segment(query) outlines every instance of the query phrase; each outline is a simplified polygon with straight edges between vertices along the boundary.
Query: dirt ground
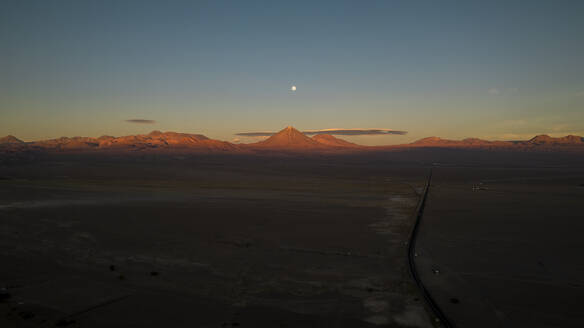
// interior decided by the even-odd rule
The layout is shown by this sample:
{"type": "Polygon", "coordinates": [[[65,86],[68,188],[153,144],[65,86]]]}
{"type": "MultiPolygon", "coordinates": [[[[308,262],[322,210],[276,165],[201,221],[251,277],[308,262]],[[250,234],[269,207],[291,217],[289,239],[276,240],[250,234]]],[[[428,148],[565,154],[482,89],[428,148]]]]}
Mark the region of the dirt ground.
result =
{"type": "Polygon", "coordinates": [[[161,327],[360,327],[379,326],[402,327],[431,327],[431,321],[411,280],[405,258],[412,217],[428,169],[374,160],[327,158],[296,159],[289,158],[179,157],[116,159],[54,157],[31,161],[5,163],[0,170],[0,286],[5,299],[0,302],[0,327],[161,327]]]}
{"type": "Polygon", "coordinates": [[[584,317],[582,307],[584,296],[584,241],[581,236],[584,229],[582,205],[584,198],[584,168],[567,161],[562,165],[535,165],[525,162],[512,167],[449,167],[435,168],[417,244],[417,263],[422,279],[448,317],[459,327],[581,327],[584,317]]]}
{"type": "Polygon", "coordinates": [[[430,168],[434,172],[416,248],[416,264],[420,277],[449,319],[459,327],[579,327],[584,320],[581,309],[584,284],[582,200],[584,196],[584,155],[561,153],[530,153],[419,149],[411,151],[334,156],[281,155],[274,157],[159,155],[109,156],[28,154],[24,157],[0,158],[0,324],[4,327],[239,327],[433,327],[432,315],[428,313],[407,269],[406,249],[414,212],[430,168]]]}

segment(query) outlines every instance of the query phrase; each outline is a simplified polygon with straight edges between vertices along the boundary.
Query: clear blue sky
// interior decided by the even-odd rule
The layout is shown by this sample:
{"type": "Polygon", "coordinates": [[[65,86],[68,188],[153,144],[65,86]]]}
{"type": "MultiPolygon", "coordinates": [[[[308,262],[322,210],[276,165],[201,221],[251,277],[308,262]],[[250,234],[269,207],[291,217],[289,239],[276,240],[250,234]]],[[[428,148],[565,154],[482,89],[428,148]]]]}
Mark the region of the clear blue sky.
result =
{"type": "Polygon", "coordinates": [[[217,1],[15,1],[2,1],[0,15],[0,135],[12,134],[25,140],[70,136],[128,135],[156,130],[202,133],[216,139],[231,140],[235,132],[277,130],[291,124],[300,129],[349,128],[391,128],[410,132],[404,136],[353,137],[348,139],[369,144],[399,143],[433,135],[450,138],[483,137],[494,139],[516,139],[542,133],[555,135],[584,134],[584,1],[217,1]],[[126,119],[154,119],[154,124],[127,123],[126,119]],[[292,85],[297,85],[297,92],[289,91],[292,85]]]}

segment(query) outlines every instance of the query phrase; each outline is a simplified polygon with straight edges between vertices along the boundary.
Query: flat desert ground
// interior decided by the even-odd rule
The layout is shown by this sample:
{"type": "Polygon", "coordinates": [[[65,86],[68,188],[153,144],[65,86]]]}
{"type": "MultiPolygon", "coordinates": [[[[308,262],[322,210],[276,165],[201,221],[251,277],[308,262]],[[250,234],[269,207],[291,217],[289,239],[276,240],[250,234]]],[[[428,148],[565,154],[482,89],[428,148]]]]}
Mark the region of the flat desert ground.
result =
{"type": "Polygon", "coordinates": [[[6,297],[0,302],[0,327],[19,327],[431,327],[437,325],[411,277],[406,257],[415,211],[430,170],[434,173],[416,246],[416,266],[423,281],[448,318],[459,327],[577,327],[583,320],[579,307],[584,291],[581,232],[583,228],[581,204],[584,194],[584,157],[580,154],[543,154],[420,149],[381,154],[286,156],[147,155],[131,157],[65,154],[1,162],[0,171],[0,284],[6,297]]]}
{"type": "Polygon", "coordinates": [[[417,262],[421,277],[445,313],[457,327],[581,327],[584,320],[582,308],[584,297],[584,240],[581,235],[584,230],[584,212],[582,208],[584,197],[584,168],[570,165],[551,165],[504,167],[457,167],[435,168],[417,243],[417,262]]]}
{"type": "Polygon", "coordinates": [[[423,167],[410,168],[367,159],[336,157],[271,157],[215,156],[128,158],[62,156],[5,164],[0,171],[0,283],[12,296],[0,304],[0,327],[70,326],[99,327],[355,327],[396,326],[431,327],[431,321],[408,270],[406,252],[413,216],[428,170],[423,167]]]}

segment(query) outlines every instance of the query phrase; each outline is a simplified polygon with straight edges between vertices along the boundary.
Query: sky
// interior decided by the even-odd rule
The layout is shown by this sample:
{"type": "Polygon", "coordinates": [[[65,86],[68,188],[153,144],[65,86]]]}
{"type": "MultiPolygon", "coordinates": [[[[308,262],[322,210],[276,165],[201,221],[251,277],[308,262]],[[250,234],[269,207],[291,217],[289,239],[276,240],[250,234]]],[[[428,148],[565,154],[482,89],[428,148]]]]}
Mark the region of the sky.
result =
{"type": "Polygon", "coordinates": [[[26,141],[69,136],[129,135],[156,130],[206,134],[210,138],[231,141],[241,132],[276,131],[291,125],[301,130],[338,129],[391,129],[409,132],[403,135],[342,136],[348,140],[364,144],[397,144],[431,136],[455,139],[477,137],[498,140],[527,139],[537,134],[564,135],[584,135],[584,1],[251,1],[90,1],[2,0],[0,14],[0,135],[12,134],[26,141]]]}

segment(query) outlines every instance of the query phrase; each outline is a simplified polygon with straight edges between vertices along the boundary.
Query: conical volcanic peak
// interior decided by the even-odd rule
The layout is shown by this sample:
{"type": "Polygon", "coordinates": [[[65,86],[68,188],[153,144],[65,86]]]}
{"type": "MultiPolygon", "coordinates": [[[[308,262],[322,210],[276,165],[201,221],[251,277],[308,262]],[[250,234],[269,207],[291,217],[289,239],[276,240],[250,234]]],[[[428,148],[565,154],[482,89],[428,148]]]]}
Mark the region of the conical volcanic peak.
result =
{"type": "Polygon", "coordinates": [[[265,147],[276,148],[287,148],[302,149],[317,148],[321,148],[323,145],[316,141],[308,137],[301,132],[291,126],[288,126],[282,130],[263,141],[257,144],[265,147]]]}

